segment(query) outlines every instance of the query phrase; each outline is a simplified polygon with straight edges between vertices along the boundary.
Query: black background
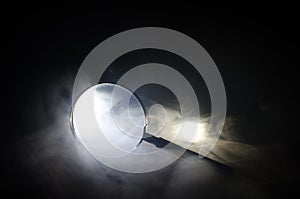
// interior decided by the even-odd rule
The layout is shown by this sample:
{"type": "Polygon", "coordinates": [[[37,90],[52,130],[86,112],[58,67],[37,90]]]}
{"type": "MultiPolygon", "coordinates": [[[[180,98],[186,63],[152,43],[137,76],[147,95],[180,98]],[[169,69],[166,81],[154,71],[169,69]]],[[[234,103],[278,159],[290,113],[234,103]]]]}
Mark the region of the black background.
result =
{"type": "MultiPolygon", "coordinates": [[[[37,105],[46,101],[52,96],[44,93],[54,83],[60,81],[64,76],[74,78],[76,73],[85,57],[95,46],[107,38],[119,32],[133,28],[149,26],[165,27],[179,31],[195,39],[206,49],[217,65],[223,78],[227,93],[228,107],[228,115],[240,119],[239,132],[239,138],[251,144],[278,143],[285,145],[284,156],[288,156],[290,160],[286,169],[297,168],[299,134],[297,127],[297,116],[299,103],[298,92],[298,66],[299,22],[296,8],[238,8],[204,8],[199,5],[178,6],[175,10],[172,6],[156,6],[152,8],[145,3],[141,8],[106,5],[98,5],[91,9],[63,7],[59,9],[55,8],[20,7],[10,12],[10,17],[4,18],[12,32],[9,36],[9,47],[14,46],[11,52],[15,58],[7,65],[2,64],[2,73],[3,89],[2,93],[3,103],[4,128],[1,132],[2,147],[1,154],[1,182],[8,195],[20,195],[40,198],[62,196],[55,194],[56,189],[46,187],[53,185],[47,183],[40,186],[41,179],[34,173],[35,168],[24,167],[23,145],[17,144],[31,136],[37,134],[55,115],[44,118],[41,112],[36,110],[37,105]],[[26,181],[31,181],[31,185],[26,186],[26,181]]],[[[282,197],[297,192],[298,174],[291,172],[284,181],[269,182],[261,188],[267,197],[282,197]]],[[[85,183],[80,181],[76,185],[68,184],[67,189],[84,189],[85,183]]],[[[61,94],[70,101],[70,93],[61,89],[61,94]]]]}

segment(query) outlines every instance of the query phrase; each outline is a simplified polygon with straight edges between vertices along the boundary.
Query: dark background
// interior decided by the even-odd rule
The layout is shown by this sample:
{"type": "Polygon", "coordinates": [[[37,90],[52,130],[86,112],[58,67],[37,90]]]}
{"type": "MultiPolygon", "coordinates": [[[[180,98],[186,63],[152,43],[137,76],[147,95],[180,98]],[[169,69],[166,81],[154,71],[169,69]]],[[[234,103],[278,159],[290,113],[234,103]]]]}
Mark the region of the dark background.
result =
{"type": "MultiPolygon", "coordinates": [[[[299,22],[296,8],[238,8],[204,8],[199,5],[178,6],[175,10],[172,6],[159,6],[152,8],[145,3],[141,8],[106,5],[98,5],[91,9],[78,9],[67,7],[58,9],[49,7],[43,9],[30,6],[13,9],[9,17],[4,18],[12,31],[9,41],[14,59],[7,65],[2,65],[2,72],[3,89],[2,93],[3,103],[4,128],[1,132],[1,186],[9,196],[29,196],[30,198],[91,197],[135,198],[144,195],[151,197],[166,197],[164,181],[173,175],[164,170],[152,175],[164,177],[152,179],[149,173],[146,177],[138,176],[139,180],[147,179],[150,184],[157,183],[156,188],[148,189],[146,183],[142,187],[138,184],[120,192],[122,182],[133,177],[123,174],[112,174],[105,168],[108,183],[102,180],[103,186],[86,196],[84,192],[91,192],[87,171],[81,166],[64,170],[64,158],[68,158],[57,153],[44,161],[42,149],[47,151],[47,147],[58,148],[63,145],[59,140],[50,146],[37,140],[50,133],[43,132],[49,123],[55,123],[59,116],[51,110],[60,107],[57,101],[64,100],[66,113],[70,107],[70,88],[82,61],[94,47],[107,38],[122,31],[137,27],[154,26],[169,28],[179,31],[195,39],[206,49],[217,65],[223,78],[227,94],[228,115],[237,119],[238,123],[236,136],[245,143],[254,145],[279,144],[284,148],[280,156],[273,154],[270,169],[278,166],[276,162],[286,161],[286,166],[277,174],[285,177],[278,179],[274,175],[270,179],[258,180],[260,174],[254,178],[241,174],[243,181],[251,180],[251,186],[259,189],[258,194],[253,196],[251,189],[241,195],[233,193],[240,191],[238,183],[231,186],[223,186],[228,182],[222,178],[221,185],[212,183],[206,190],[212,190],[213,194],[198,187],[187,179],[185,184],[194,189],[182,188],[180,197],[198,198],[202,193],[208,197],[237,197],[262,198],[285,197],[296,192],[299,184],[298,171],[298,140],[299,136],[297,125],[299,100],[298,95],[298,66],[299,22]],[[37,156],[41,163],[33,164],[32,154],[37,156]],[[70,169],[76,169],[76,172],[68,173],[70,169]],[[56,168],[48,166],[56,163],[56,168]],[[222,189],[217,195],[220,185],[222,189]]],[[[227,177],[236,172],[221,168],[227,177]]],[[[170,190],[178,188],[170,186],[170,190]]],[[[217,176],[215,182],[219,181],[217,176]]]]}

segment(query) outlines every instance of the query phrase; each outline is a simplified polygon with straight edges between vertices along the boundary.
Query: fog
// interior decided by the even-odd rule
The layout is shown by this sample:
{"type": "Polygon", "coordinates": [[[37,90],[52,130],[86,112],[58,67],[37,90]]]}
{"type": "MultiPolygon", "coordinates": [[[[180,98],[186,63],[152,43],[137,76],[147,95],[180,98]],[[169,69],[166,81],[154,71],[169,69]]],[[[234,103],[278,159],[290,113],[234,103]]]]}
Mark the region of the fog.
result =
{"type": "MultiPolygon", "coordinates": [[[[228,116],[223,132],[208,158],[199,158],[198,154],[188,151],[174,163],[163,169],[153,172],[141,174],[134,174],[117,171],[106,166],[95,159],[74,138],[70,126],[69,118],[70,112],[72,83],[74,79],[74,74],[66,71],[63,76],[57,77],[57,81],[49,83],[47,88],[43,89],[32,102],[30,109],[31,115],[28,126],[31,125],[32,133],[19,138],[14,145],[10,146],[5,150],[15,151],[16,157],[7,157],[7,164],[11,161],[17,162],[18,166],[14,170],[17,176],[19,172],[21,177],[13,177],[9,181],[17,181],[16,185],[19,190],[34,197],[53,198],[97,198],[101,197],[122,198],[180,198],[184,197],[193,198],[207,197],[211,198],[224,196],[232,198],[264,198],[269,195],[262,190],[266,183],[283,180],[289,176],[295,171],[286,167],[290,166],[288,157],[284,157],[284,146],[280,144],[257,145],[248,143],[238,136],[235,129],[239,129],[240,122],[238,118],[228,116]],[[276,163],[276,167],[271,166],[276,163]]],[[[205,125],[208,120],[204,117],[201,122],[205,125]]]]}

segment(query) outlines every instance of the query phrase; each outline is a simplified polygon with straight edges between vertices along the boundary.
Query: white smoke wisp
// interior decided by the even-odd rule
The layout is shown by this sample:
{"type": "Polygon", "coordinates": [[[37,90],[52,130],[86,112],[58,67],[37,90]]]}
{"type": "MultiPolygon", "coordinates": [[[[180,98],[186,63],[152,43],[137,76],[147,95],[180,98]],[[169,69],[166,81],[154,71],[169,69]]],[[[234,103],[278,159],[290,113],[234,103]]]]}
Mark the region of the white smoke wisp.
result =
{"type": "MultiPolygon", "coordinates": [[[[289,163],[289,158],[283,156],[285,148],[281,143],[274,144],[270,143],[260,144],[255,144],[251,143],[240,134],[239,130],[240,120],[231,116],[227,116],[223,130],[221,135],[212,149],[206,156],[208,158],[235,169],[259,181],[264,181],[267,179],[283,179],[288,176],[282,174],[281,170],[287,170],[289,163]],[[274,158],[274,153],[276,152],[278,159],[285,160],[279,164],[278,164],[274,158]],[[274,164],[280,165],[275,167],[271,167],[274,164]],[[257,167],[257,165],[261,165],[261,167],[257,167]]],[[[210,116],[208,115],[202,116],[199,121],[192,118],[182,121],[180,118],[180,114],[178,110],[172,109],[172,107],[166,108],[163,110],[167,112],[167,116],[164,122],[160,120],[163,114],[158,111],[151,115],[151,129],[161,129],[161,132],[155,134],[154,136],[160,137],[173,142],[180,146],[185,147],[187,143],[191,143],[187,149],[200,155],[203,155],[199,149],[210,145],[210,143],[214,143],[217,135],[213,132],[208,133],[208,128],[210,120],[210,116]],[[182,125],[184,134],[178,134],[178,128],[182,125]],[[190,131],[189,132],[190,126],[197,126],[196,130],[190,131]],[[193,134],[194,139],[191,142],[189,133],[193,134]],[[159,126],[163,123],[163,127],[159,126]],[[177,135],[177,139],[173,139],[176,137],[177,135]]]]}
{"type": "MultiPolygon", "coordinates": [[[[95,196],[100,195],[108,196],[109,194],[114,193],[114,197],[126,198],[132,192],[141,197],[147,192],[152,197],[161,196],[162,192],[167,196],[174,196],[175,191],[180,187],[196,193],[198,188],[189,185],[202,183],[198,179],[204,179],[207,186],[215,182],[219,182],[217,169],[204,159],[199,159],[197,155],[188,153],[167,168],[155,172],[136,175],[116,171],[104,165],[93,158],[74,138],[70,126],[69,118],[71,109],[71,97],[73,75],[71,74],[60,78],[54,83],[47,88],[41,96],[48,100],[38,100],[39,103],[35,103],[34,108],[36,111],[36,121],[39,130],[31,135],[25,140],[19,143],[24,167],[34,171],[35,176],[41,176],[40,181],[50,181],[57,190],[63,195],[65,191],[60,188],[67,184],[82,186],[83,181],[89,186],[86,189],[95,196]],[[136,190],[137,185],[140,187],[141,191],[136,190]],[[185,183],[179,183],[180,179],[185,183]]],[[[227,117],[222,134],[212,151],[208,154],[208,158],[229,166],[242,172],[262,182],[274,176],[279,177],[273,173],[281,173],[276,169],[270,169],[272,164],[279,164],[276,160],[268,159],[270,154],[282,150],[281,146],[266,145],[260,146],[247,143],[240,140],[235,128],[239,124],[238,119],[231,117],[227,117]],[[264,165],[260,168],[256,167],[258,163],[264,165]]],[[[155,136],[166,139],[174,137],[173,129],[178,128],[180,116],[179,112],[171,108],[169,109],[165,108],[168,115],[161,132],[155,136]]],[[[199,149],[197,145],[210,139],[206,132],[210,116],[202,116],[199,122],[192,119],[181,122],[188,127],[190,123],[198,125],[198,129],[199,133],[192,142],[190,150],[197,152],[192,148],[199,149]]],[[[152,121],[159,120],[159,114],[152,114],[152,121]]],[[[281,161],[282,166],[277,169],[285,169],[284,162],[281,161]]],[[[237,178],[234,183],[243,184],[237,178]]],[[[182,142],[187,141],[183,134],[182,142]]],[[[161,122],[156,128],[160,128],[161,122]]],[[[75,192],[69,190],[69,194],[75,192]]],[[[225,184],[230,184],[228,180],[225,184]]],[[[248,181],[246,184],[248,188],[248,181]]]]}

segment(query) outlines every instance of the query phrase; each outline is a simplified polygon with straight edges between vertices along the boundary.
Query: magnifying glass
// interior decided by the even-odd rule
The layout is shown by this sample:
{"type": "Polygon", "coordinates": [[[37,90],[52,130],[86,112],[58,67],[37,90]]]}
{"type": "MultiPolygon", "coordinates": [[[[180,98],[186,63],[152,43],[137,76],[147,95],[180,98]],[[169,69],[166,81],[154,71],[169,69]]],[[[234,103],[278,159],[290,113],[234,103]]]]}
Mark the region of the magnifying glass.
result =
{"type": "Polygon", "coordinates": [[[132,152],[139,144],[142,140],[146,125],[146,118],[144,110],[138,98],[129,90],[119,85],[108,83],[103,83],[91,87],[86,90],[80,95],[75,104],[72,111],[72,121],[71,121],[75,137],[79,140],[92,155],[96,157],[118,158],[132,152]]]}

